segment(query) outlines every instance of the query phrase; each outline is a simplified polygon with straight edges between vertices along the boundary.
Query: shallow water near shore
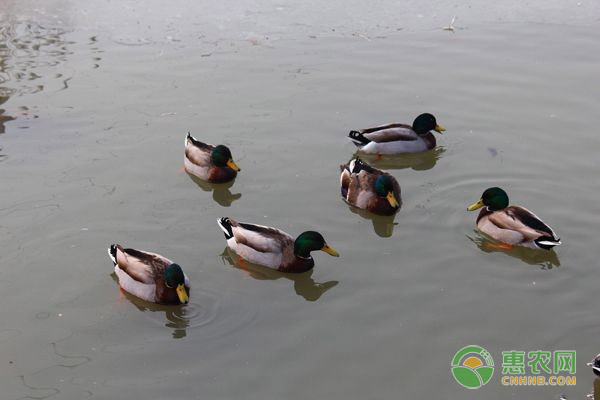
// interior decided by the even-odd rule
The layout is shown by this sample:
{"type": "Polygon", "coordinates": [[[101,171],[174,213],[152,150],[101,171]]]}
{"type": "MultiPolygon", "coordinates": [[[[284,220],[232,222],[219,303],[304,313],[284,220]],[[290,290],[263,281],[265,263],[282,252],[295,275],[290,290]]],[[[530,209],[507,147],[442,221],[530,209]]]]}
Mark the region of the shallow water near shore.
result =
{"type": "MultiPolygon", "coordinates": [[[[545,19],[476,20],[458,16],[455,32],[442,30],[456,10],[449,9],[392,23],[355,18],[352,22],[326,19],[283,4],[259,1],[255,7],[199,8],[183,1],[164,11],[131,1],[103,16],[104,7],[57,0],[51,8],[7,1],[0,17],[0,183],[0,385],[3,399],[38,398],[242,399],[485,398],[582,398],[592,390],[593,375],[584,365],[599,349],[600,320],[594,300],[600,283],[597,267],[599,109],[598,68],[600,61],[597,9],[584,3],[590,18],[558,20],[550,9],[545,19]],[[431,112],[447,128],[434,151],[419,155],[366,160],[396,176],[402,188],[402,210],[393,218],[374,217],[348,207],[339,196],[339,165],[350,160],[356,148],[345,138],[349,130],[390,122],[411,122],[420,112],[431,112]],[[577,350],[577,385],[573,387],[503,387],[497,375],[483,388],[471,392],[455,383],[449,364],[456,351],[471,343],[488,349],[500,367],[502,350],[577,350]],[[223,216],[281,228],[293,235],[317,229],[342,257],[315,252],[316,269],[293,277],[242,265],[228,251],[215,219],[223,216]],[[180,263],[192,281],[191,303],[184,307],[154,306],[119,291],[105,248],[112,243],[158,252],[180,263]],[[475,228],[476,214],[465,210],[489,186],[503,186],[513,202],[531,209],[560,234],[564,244],[550,252],[494,248],[475,228]],[[233,184],[209,185],[182,173],[184,137],[188,131],[201,140],[229,145],[241,172],[233,184]]],[[[335,15],[335,7],[327,6],[322,15],[335,15]]]]}

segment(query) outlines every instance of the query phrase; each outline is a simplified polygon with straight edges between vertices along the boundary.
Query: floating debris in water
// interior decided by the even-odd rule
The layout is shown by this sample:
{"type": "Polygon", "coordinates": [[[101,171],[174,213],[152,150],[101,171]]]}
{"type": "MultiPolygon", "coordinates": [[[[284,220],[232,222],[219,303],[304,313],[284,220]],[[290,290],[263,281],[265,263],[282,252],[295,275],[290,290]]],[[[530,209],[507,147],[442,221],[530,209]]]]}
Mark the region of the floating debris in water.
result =
{"type": "Polygon", "coordinates": [[[447,27],[444,27],[441,29],[453,32],[455,32],[455,30],[454,23],[457,17],[455,16],[454,15],[450,23],[447,27]]]}
{"type": "Polygon", "coordinates": [[[352,36],[359,37],[364,39],[368,41],[372,41],[371,40],[368,36],[361,33],[353,33],[352,36]]]}

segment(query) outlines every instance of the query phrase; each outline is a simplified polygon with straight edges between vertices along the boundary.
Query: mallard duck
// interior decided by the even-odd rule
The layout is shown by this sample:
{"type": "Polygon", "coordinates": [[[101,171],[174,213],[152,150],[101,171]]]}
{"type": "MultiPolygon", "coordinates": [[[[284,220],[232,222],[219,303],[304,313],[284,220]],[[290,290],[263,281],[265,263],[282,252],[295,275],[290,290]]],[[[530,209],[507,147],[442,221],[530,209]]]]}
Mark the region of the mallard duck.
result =
{"type": "Polygon", "coordinates": [[[548,250],[562,243],[555,232],[538,217],[530,211],[520,206],[509,206],[509,197],[503,189],[496,187],[485,189],[480,200],[468,207],[468,211],[473,211],[483,207],[477,219],[477,226],[480,231],[501,242],[511,245],[515,245],[537,249],[543,249],[548,250]]]}
{"type": "Polygon", "coordinates": [[[299,273],[308,271],[314,267],[314,261],[310,253],[312,251],[320,250],[336,257],[340,255],[326,243],[322,235],[317,232],[311,231],[303,232],[294,240],[292,236],[275,228],[264,226],[237,222],[225,216],[217,221],[219,226],[224,232],[228,247],[244,260],[283,272],[299,273]]]}
{"type": "Polygon", "coordinates": [[[371,154],[385,155],[423,152],[432,149],[436,146],[436,140],[434,136],[430,131],[433,130],[440,133],[446,129],[437,123],[436,119],[432,114],[425,113],[420,115],[416,118],[411,126],[399,123],[390,124],[366,129],[350,131],[348,136],[359,149],[363,152],[371,154]]]}
{"type": "Polygon", "coordinates": [[[188,133],[185,142],[185,147],[184,168],[188,173],[208,182],[215,183],[221,183],[230,181],[234,179],[240,169],[233,160],[229,148],[223,145],[213,146],[199,141],[188,133]]]}
{"type": "Polygon", "coordinates": [[[179,265],[158,254],[138,250],[129,248],[125,249],[121,245],[113,244],[108,249],[108,253],[114,265],[114,270],[118,278],[120,287],[127,292],[147,301],[160,304],[187,304],[189,300],[190,282],[179,265]]]}
{"type": "Polygon", "coordinates": [[[372,167],[358,158],[356,158],[344,165],[340,165],[341,174],[340,178],[341,184],[341,194],[345,201],[351,205],[358,208],[367,210],[375,214],[382,215],[392,215],[398,211],[401,205],[401,193],[399,184],[394,177],[389,174],[372,167]]]}
{"type": "Polygon", "coordinates": [[[600,376],[600,354],[597,354],[592,361],[586,364],[588,366],[592,368],[594,374],[598,376],[600,376]]]}

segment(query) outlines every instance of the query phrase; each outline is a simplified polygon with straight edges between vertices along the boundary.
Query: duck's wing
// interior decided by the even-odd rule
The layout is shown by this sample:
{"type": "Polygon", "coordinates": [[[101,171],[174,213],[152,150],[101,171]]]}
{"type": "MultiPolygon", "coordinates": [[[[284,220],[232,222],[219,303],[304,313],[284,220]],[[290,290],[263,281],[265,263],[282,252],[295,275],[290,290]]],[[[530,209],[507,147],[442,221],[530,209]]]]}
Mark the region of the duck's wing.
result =
{"type": "Polygon", "coordinates": [[[114,264],[119,266],[119,268],[133,279],[146,284],[155,284],[155,278],[164,268],[172,263],[172,261],[158,254],[143,251],[130,248],[124,248],[120,245],[116,244],[109,247],[109,253],[114,264]]]}
{"type": "Polygon", "coordinates": [[[348,164],[343,164],[339,166],[341,171],[340,178],[341,194],[343,198],[347,200],[348,192],[349,187],[352,179],[352,175],[348,167],[348,164]]]}
{"type": "Polygon", "coordinates": [[[211,152],[214,148],[214,146],[200,141],[194,137],[188,132],[186,139],[186,147],[190,144],[197,148],[206,152],[211,152]]]}
{"type": "Polygon", "coordinates": [[[238,223],[238,226],[234,227],[233,232],[237,242],[245,245],[261,252],[280,252],[286,247],[293,246],[294,241],[292,237],[286,233],[275,228],[259,225],[243,223],[238,223]]]}
{"type": "Polygon", "coordinates": [[[357,144],[361,145],[365,145],[371,142],[379,143],[383,143],[399,141],[413,141],[418,140],[418,135],[413,131],[411,126],[404,124],[397,124],[391,124],[365,129],[358,131],[352,131],[348,134],[350,139],[357,144]]]}
{"type": "Polygon", "coordinates": [[[560,240],[556,233],[536,215],[530,211],[522,207],[516,206],[510,206],[503,210],[491,213],[488,217],[490,221],[500,228],[516,231],[522,234],[526,240],[536,241],[539,244],[546,244],[543,242],[554,245],[560,244],[560,240]]]}
{"type": "Polygon", "coordinates": [[[360,207],[365,205],[363,204],[359,205],[359,198],[361,194],[362,190],[361,189],[361,185],[357,174],[352,174],[348,173],[346,182],[347,184],[345,200],[350,204],[356,206],[360,207]]]}
{"type": "Polygon", "coordinates": [[[361,190],[373,192],[375,182],[380,175],[386,175],[391,177],[393,181],[397,183],[394,177],[389,174],[371,166],[357,157],[349,163],[348,170],[353,174],[351,175],[356,176],[359,186],[361,190]]]}
{"type": "Polygon", "coordinates": [[[341,187],[342,195],[349,204],[365,208],[370,198],[374,195],[373,191],[374,183],[378,176],[384,174],[384,172],[372,167],[357,157],[346,164],[340,166],[341,172],[341,187]]]}
{"type": "Polygon", "coordinates": [[[375,182],[379,174],[369,172],[365,170],[362,170],[356,174],[358,184],[360,191],[370,192],[374,192],[374,188],[375,182]]]}
{"type": "Polygon", "coordinates": [[[218,220],[218,222],[225,234],[226,238],[230,239],[231,237],[235,238],[237,243],[242,244],[262,253],[281,253],[286,246],[293,246],[294,240],[289,234],[275,228],[259,225],[238,222],[230,218],[226,217],[218,220]]]}
{"type": "Polygon", "coordinates": [[[361,133],[366,134],[388,129],[399,128],[407,128],[411,130],[412,132],[412,128],[410,125],[399,123],[392,123],[390,124],[380,125],[375,127],[362,129],[360,131],[361,133]]]}
{"type": "Polygon", "coordinates": [[[377,175],[368,172],[362,169],[360,172],[351,174],[348,187],[346,201],[350,204],[360,208],[366,208],[370,200],[376,195],[373,190],[374,185],[377,175]]]}
{"type": "Polygon", "coordinates": [[[195,138],[188,133],[186,138],[185,145],[185,157],[191,162],[199,166],[207,166],[211,164],[211,159],[210,157],[214,147],[213,145],[207,144],[200,141],[195,138]]]}

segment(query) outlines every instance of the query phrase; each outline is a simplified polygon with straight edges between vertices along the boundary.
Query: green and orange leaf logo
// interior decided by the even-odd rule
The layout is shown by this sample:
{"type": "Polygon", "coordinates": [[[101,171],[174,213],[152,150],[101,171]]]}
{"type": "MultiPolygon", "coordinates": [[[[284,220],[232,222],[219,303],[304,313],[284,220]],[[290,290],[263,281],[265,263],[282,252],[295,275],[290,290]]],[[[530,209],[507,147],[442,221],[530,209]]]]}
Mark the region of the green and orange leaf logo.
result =
{"type": "Polygon", "coordinates": [[[453,375],[457,382],[463,386],[470,389],[476,389],[488,383],[491,379],[494,369],[494,364],[491,355],[484,348],[477,346],[471,345],[463,348],[457,352],[452,361],[451,367],[453,375]]]}

